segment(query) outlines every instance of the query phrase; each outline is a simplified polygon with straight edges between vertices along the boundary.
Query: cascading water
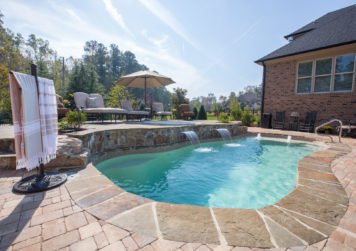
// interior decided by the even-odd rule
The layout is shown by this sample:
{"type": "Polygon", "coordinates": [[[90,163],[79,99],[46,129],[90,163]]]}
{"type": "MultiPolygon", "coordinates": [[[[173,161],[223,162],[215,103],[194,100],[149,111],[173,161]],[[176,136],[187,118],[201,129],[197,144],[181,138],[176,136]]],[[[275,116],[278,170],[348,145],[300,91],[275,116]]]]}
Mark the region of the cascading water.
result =
{"type": "Polygon", "coordinates": [[[200,142],[197,134],[195,133],[197,132],[191,131],[184,131],[186,132],[181,132],[186,135],[186,136],[189,140],[191,143],[192,144],[200,144],[200,142]]]}
{"type": "Polygon", "coordinates": [[[286,139],[287,143],[290,143],[292,139],[292,136],[288,135],[290,136],[287,136],[287,141],[286,139]]]}
{"type": "Polygon", "coordinates": [[[231,141],[232,139],[231,134],[229,130],[225,128],[220,128],[216,129],[224,141],[231,141]]]}
{"type": "Polygon", "coordinates": [[[256,138],[257,140],[261,140],[261,138],[262,138],[260,133],[258,133],[256,138]]]}

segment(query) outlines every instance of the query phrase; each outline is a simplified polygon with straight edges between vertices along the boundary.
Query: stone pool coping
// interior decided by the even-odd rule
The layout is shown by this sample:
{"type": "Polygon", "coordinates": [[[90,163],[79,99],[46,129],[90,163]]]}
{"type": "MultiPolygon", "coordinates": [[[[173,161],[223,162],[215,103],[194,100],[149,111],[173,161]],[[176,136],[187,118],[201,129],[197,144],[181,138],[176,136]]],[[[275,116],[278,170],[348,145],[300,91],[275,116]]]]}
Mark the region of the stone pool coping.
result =
{"type": "MultiPolygon", "coordinates": [[[[330,236],[336,230],[349,205],[349,198],[342,185],[333,173],[332,166],[338,159],[350,153],[351,148],[346,145],[334,144],[329,144],[329,149],[315,152],[303,158],[298,164],[298,184],[295,190],[274,205],[257,210],[239,209],[221,209],[156,202],[127,192],[119,188],[103,175],[91,164],[71,178],[66,185],[69,193],[73,200],[83,209],[101,220],[129,231],[160,239],[189,243],[205,243],[228,246],[256,247],[266,248],[304,246],[322,241],[330,236]]],[[[311,135],[299,133],[300,137],[307,137],[316,140],[311,135]]],[[[278,134],[286,135],[287,132],[283,132],[278,134]]],[[[267,130],[262,132],[272,133],[267,130]]]]}

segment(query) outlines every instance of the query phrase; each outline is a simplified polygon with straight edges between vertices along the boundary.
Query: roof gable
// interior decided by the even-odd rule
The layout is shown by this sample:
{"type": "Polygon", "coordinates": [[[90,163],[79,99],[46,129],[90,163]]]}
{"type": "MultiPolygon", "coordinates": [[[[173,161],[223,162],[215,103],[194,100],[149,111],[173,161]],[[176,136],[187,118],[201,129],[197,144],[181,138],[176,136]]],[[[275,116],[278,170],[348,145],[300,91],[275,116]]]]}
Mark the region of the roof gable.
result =
{"type": "Polygon", "coordinates": [[[286,35],[285,38],[290,39],[289,43],[256,61],[257,62],[261,62],[269,60],[316,50],[356,42],[356,4],[348,7],[329,13],[310,23],[304,26],[290,34],[286,35]]]}

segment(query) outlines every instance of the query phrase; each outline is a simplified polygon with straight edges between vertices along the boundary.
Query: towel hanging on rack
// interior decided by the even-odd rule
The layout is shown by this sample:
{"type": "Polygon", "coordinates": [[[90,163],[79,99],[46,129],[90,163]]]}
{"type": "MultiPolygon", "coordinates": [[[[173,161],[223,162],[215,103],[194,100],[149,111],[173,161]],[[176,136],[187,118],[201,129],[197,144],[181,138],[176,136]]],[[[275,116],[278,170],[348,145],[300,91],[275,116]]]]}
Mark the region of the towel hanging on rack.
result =
{"type": "Polygon", "coordinates": [[[56,157],[57,141],[57,114],[55,93],[53,81],[48,79],[40,78],[38,82],[39,88],[37,86],[36,80],[34,76],[15,72],[10,73],[10,90],[13,120],[15,135],[16,165],[17,169],[25,168],[30,171],[41,164],[45,164],[56,157]]]}

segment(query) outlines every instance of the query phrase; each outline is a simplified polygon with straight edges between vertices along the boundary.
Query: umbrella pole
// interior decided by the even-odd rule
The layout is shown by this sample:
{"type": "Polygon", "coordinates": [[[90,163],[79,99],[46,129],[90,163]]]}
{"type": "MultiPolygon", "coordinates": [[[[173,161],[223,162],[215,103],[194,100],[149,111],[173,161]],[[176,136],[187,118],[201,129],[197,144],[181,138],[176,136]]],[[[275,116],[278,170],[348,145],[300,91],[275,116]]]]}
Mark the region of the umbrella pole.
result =
{"type": "Polygon", "coordinates": [[[144,80],[145,79],[144,93],[144,97],[145,105],[146,107],[147,102],[146,101],[146,97],[147,85],[146,81],[147,77],[145,76],[144,80]]]}

